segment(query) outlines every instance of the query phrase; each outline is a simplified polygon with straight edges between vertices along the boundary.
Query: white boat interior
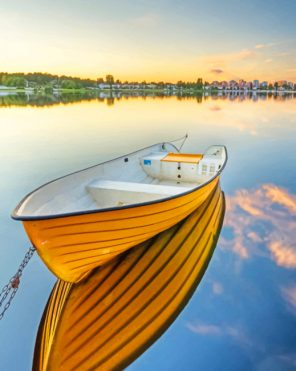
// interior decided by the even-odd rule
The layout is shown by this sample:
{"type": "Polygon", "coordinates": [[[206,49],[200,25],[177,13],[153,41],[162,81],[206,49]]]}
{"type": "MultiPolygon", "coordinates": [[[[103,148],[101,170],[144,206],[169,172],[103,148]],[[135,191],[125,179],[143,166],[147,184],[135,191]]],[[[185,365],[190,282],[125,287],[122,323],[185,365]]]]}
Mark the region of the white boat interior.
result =
{"type": "Polygon", "coordinates": [[[182,194],[191,190],[213,178],[222,169],[227,157],[225,146],[211,146],[202,154],[187,154],[179,153],[176,147],[170,143],[160,143],[107,162],[76,172],[55,180],[42,186],[26,196],[14,211],[13,217],[17,218],[28,217],[42,217],[116,207],[121,207],[129,205],[158,200],[182,194]]]}

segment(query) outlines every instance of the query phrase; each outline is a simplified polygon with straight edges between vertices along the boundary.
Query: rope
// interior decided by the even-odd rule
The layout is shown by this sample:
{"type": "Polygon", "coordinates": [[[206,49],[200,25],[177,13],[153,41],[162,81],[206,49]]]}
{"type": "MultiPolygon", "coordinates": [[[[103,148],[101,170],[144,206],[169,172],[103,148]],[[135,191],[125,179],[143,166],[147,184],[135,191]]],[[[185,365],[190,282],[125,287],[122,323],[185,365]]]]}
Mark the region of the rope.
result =
{"type": "Polygon", "coordinates": [[[6,311],[9,307],[18,289],[20,282],[20,278],[22,275],[24,269],[33,255],[35,251],[35,247],[30,247],[28,251],[26,253],[16,273],[4,287],[0,293],[0,308],[3,306],[2,312],[0,314],[0,321],[3,318],[6,311]],[[8,297],[9,293],[11,295],[8,297]]]}
{"type": "Polygon", "coordinates": [[[183,141],[178,149],[179,153],[180,152],[184,144],[188,137],[188,133],[186,133],[185,136],[182,137],[169,142],[170,143],[172,143],[183,140],[183,141]]]}

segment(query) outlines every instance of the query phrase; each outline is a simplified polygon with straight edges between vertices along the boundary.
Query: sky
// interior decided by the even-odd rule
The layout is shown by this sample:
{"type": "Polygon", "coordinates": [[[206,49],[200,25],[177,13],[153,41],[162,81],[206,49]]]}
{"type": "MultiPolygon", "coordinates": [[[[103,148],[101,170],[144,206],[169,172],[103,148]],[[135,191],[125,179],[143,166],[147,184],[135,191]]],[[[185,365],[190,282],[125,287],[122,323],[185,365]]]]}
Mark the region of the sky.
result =
{"type": "Polygon", "coordinates": [[[0,71],[13,72],[44,72],[94,78],[103,77],[107,74],[113,74],[116,79],[134,81],[195,81],[199,76],[208,81],[238,79],[251,80],[255,79],[271,81],[280,80],[296,81],[296,0],[270,0],[266,2],[259,0],[240,1],[234,0],[113,0],[66,0],[62,2],[57,0],[0,0],[1,31],[0,38],[0,71]]]}

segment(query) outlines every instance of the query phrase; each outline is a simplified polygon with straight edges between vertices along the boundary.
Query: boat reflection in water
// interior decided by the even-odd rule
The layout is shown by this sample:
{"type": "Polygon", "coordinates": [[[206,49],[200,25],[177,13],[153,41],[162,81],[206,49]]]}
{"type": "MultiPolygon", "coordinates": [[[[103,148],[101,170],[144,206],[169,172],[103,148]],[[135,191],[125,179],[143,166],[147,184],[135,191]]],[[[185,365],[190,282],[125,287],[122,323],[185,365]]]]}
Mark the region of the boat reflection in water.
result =
{"type": "Polygon", "coordinates": [[[207,201],[182,222],[117,257],[105,265],[97,268],[82,282],[75,284],[58,280],[49,299],[40,324],[35,347],[33,370],[120,369],[127,366],[148,348],[171,324],[187,303],[201,279],[206,269],[216,245],[223,221],[225,206],[224,196],[218,185],[207,201]]]}

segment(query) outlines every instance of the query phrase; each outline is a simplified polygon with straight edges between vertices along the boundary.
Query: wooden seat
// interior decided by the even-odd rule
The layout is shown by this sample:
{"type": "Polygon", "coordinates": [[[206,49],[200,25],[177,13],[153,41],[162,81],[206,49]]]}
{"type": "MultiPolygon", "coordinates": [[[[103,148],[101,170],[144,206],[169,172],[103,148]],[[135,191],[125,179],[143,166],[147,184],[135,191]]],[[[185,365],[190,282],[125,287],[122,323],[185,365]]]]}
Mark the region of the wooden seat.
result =
{"type": "Polygon", "coordinates": [[[203,157],[203,155],[201,154],[191,154],[175,153],[171,153],[173,152],[169,153],[165,157],[161,159],[161,161],[168,162],[190,163],[198,164],[199,162],[203,157]]]}

